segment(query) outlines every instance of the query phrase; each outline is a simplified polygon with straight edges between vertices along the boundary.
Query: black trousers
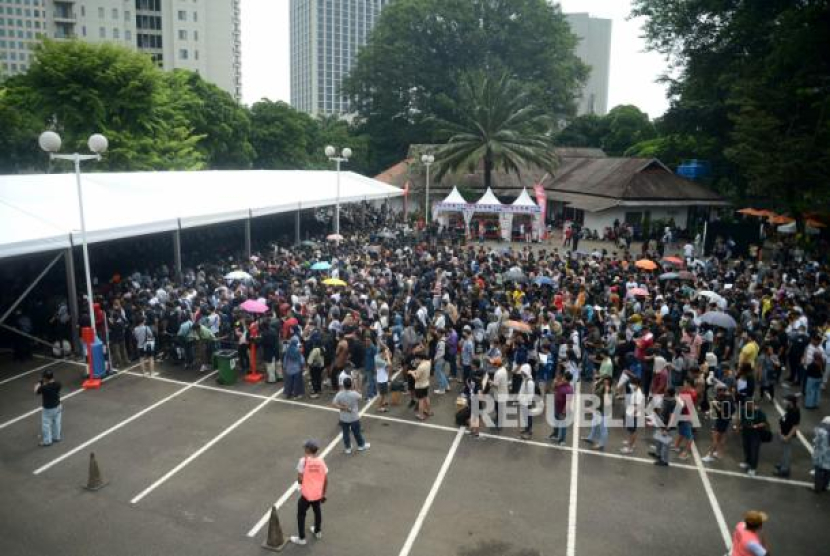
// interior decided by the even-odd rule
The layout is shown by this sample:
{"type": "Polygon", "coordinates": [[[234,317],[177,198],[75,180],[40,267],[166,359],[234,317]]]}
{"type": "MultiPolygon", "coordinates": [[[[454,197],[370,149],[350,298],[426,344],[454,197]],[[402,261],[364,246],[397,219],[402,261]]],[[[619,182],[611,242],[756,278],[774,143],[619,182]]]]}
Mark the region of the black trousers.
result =
{"type": "Polygon", "coordinates": [[[814,481],[814,491],[818,493],[823,493],[827,488],[830,483],[830,470],[821,468],[822,467],[814,467],[815,472],[814,481]]]}
{"type": "Polygon", "coordinates": [[[311,367],[310,369],[312,389],[314,394],[319,394],[322,389],[322,379],[323,367],[311,367]]]}
{"type": "Polygon", "coordinates": [[[760,433],[756,430],[741,430],[743,448],[745,461],[748,465],[750,469],[757,469],[760,453],[761,440],[760,433]]]}
{"type": "Polygon", "coordinates": [[[321,500],[309,501],[301,495],[298,500],[297,514],[298,532],[299,539],[305,539],[305,524],[307,512],[310,506],[313,510],[315,522],[314,523],[315,532],[320,532],[321,530],[322,517],[321,510],[321,500]]]}

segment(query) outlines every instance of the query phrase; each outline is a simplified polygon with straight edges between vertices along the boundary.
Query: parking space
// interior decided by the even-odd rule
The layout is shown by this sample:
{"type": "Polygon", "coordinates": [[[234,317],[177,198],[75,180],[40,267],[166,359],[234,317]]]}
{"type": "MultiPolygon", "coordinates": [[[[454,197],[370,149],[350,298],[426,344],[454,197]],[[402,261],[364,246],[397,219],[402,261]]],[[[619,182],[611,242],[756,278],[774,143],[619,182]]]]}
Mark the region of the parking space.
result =
{"type": "MultiPolygon", "coordinates": [[[[0,414],[4,420],[26,415],[0,431],[0,487],[6,493],[0,515],[0,551],[4,554],[51,553],[60,545],[64,554],[258,554],[267,530],[261,518],[277,500],[284,534],[295,534],[295,468],[304,439],[316,438],[325,450],[331,478],[330,497],[324,508],[324,540],[309,542],[306,553],[375,556],[451,554],[473,556],[598,555],[663,551],[667,545],[694,548],[693,554],[722,554],[725,548],[718,512],[729,529],[748,508],[764,509],[771,517],[768,533],[773,547],[786,547],[786,553],[813,554],[812,547],[829,542],[822,525],[830,514],[830,498],[808,491],[809,452],[800,442],[794,446],[792,482],[769,477],[780,452],[778,441],[762,446],[761,478],[748,478],[739,471],[740,445],[735,432],[723,459],[701,472],[693,458],[666,469],[653,466],[647,452],[651,433],[644,431],[633,457],[617,453],[625,433],[613,428],[606,452],[596,453],[577,440],[578,456],[573,457],[574,434],[585,435],[588,429],[570,430],[567,446],[553,447],[546,439],[551,427],[538,418],[532,442],[522,441],[512,429],[477,439],[459,436],[454,423],[455,395],[433,396],[434,416],[425,423],[417,421],[406,396],[387,413],[378,413],[373,405],[364,401],[363,431],[373,447],[365,454],[343,455],[331,395],[293,402],[277,398],[281,385],[239,383],[229,388],[215,384],[215,375],[161,364],[158,378],[140,377],[137,369],[111,377],[100,391],[80,391],[65,401],[63,443],[39,449],[37,399],[31,393],[32,376],[0,384],[0,414]],[[90,452],[95,452],[109,486],[97,493],[83,492],[90,452]],[[57,518],[49,531],[40,534],[34,525],[46,499],[57,518]],[[104,523],[84,535],[88,522],[104,523]],[[703,476],[711,483],[711,497],[704,487],[703,476]]],[[[80,383],[80,366],[63,362],[52,365],[72,393],[80,383]]],[[[710,437],[705,426],[698,433],[698,448],[705,453],[710,437]]],[[[777,419],[775,406],[765,404],[772,425],[777,419]]],[[[24,373],[39,366],[23,366],[15,370],[24,373]]]]}

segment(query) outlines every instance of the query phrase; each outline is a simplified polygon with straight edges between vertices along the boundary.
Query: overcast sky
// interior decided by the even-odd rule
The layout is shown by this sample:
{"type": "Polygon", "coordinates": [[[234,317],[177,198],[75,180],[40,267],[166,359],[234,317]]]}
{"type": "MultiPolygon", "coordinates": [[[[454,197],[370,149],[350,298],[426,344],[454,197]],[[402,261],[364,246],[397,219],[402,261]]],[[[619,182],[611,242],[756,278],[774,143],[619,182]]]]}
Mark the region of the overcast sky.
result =
{"type": "MultiPolygon", "coordinates": [[[[663,114],[668,107],[664,86],[654,82],[665,69],[667,64],[660,54],[645,52],[644,42],[639,36],[642,21],[636,20],[626,21],[632,3],[628,0],[560,0],[564,12],[586,12],[594,16],[612,19],[612,37],[609,108],[622,104],[634,104],[654,118],[663,114]]],[[[242,0],[242,72],[243,102],[250,104],[262,98],[290,102],[289,9],[289,0],[242,0]]]]}

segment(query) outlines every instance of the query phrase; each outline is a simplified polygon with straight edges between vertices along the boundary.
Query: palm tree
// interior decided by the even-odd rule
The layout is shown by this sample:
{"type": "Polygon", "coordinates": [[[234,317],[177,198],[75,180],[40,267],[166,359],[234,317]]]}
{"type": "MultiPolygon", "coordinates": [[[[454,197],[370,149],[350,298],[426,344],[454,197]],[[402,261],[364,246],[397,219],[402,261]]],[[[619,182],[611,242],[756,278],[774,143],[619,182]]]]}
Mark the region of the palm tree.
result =
{"type": "Polygon", "coordinates": [[[551,173],[555,168],[556,158],[550,133],[551,119],[530,101],[528,93],[506,74],[494,77],[480,73],[462,75],[458,101],[452,103],[452,121],[440,118],[434,118],[440,133],[448,137],[448,141],[436,152],[437,180],[446,174],[464,168],[472,172],[483,158],[485,189],[491,187],[491,174],[494,169],[503,169],[506,173],[514,172],[519,176],[521,166],[536,166],[551,173]]]}

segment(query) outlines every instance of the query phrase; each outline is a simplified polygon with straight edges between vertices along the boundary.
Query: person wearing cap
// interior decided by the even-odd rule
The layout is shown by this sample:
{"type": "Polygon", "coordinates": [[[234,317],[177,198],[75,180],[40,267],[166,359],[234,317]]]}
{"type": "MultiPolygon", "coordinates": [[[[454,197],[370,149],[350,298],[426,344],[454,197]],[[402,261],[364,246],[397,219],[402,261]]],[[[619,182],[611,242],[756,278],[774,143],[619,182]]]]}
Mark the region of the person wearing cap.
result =
{"type": "Polygon", "coordinates": [[[503,364],[502,357],[500,355],[489,358],[490,365],[496,369],[493,376],[492,387],[495,391],[495,429],[497,432],[501,430],[501,422],[504,415],[504,406],[508,398],[509,394],[510,381],[506,367],[503,364]]]}
{"type": "Polygon", "coordinates": [[[792,443],[798,432],[800,421],[800,411],[797,404],[798,398],[795,394],[791,394],[786,397],[786,408],[784,414],[779,418],[780,433],[780,437],[782,448],[780,463],[776,465],[774,475],[784,478],[790,477],[790,463],[791,459],[792,443]]]}
{"type": "Polygon", "coordinates": [[[317,456],[319,445],[315,440],[307,440],[304,444],[304,457],[300,459],[297,465],[298,476],[297,481],[300,486],[300,496],[298,500],[297,511],[298,535],[289,537],[290,542],[299,545],[306,545],[305,522],[308,509],[312,508],[314,515],[314,524],[309,530],[317,540],[322,538],[322,519],[321,504],[325,502],[328,483],[328,469],[323,459],[317,456]]]}
{"type": "Polygon", "coordinates": [[[732,542],[731,556],[769,556],[770,553],[767,541],[762,531],[763,524],[767,521],[768,517],[766,513],[759,511],[748,511],[744,516],[744,520],[737,524],[733,533],[732,542]]]}
{"type": "Polygon", "coordinates": [[[62,407],[60,397],[60,392],[62,387],[61,383],[55,380],[53,372],[50,368],[43,372],[41,380],[34,386],[34,391],[36,395],[40,395],[42,399],[42,434],[40,446],[49,446],[54,442],[61,442],[62,433],[61,428],[62,422],[62,407]]]}

